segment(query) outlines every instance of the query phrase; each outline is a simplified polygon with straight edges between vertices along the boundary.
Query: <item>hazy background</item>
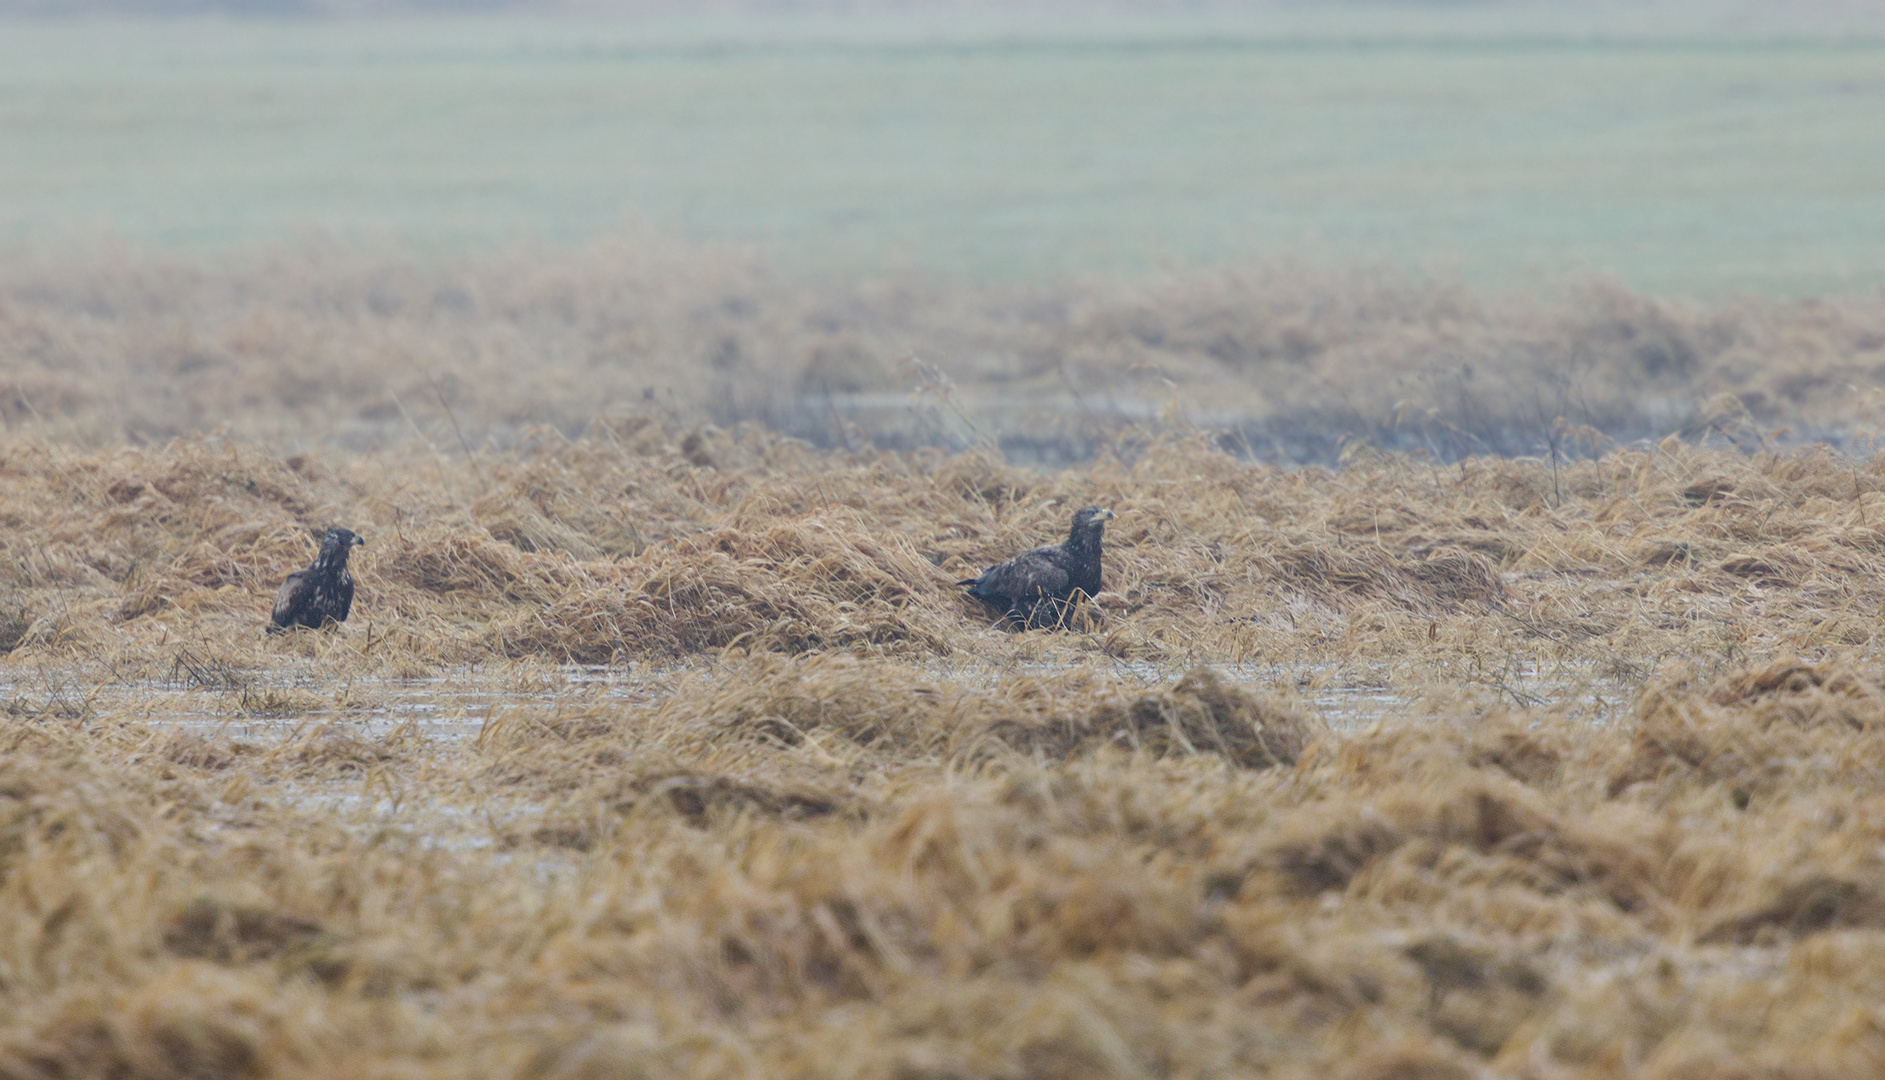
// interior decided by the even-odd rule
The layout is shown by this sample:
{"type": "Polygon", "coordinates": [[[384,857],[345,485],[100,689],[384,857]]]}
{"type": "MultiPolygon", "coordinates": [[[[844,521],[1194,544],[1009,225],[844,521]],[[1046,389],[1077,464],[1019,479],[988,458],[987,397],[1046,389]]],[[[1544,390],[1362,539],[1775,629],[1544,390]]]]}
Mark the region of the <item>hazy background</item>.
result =
{"type": "Polygon", "coordinates": [[[1508,287],[1597,272],[1662,295],[1803,294],[1871,288],[1885,279],[1885,18],[1839,6],[1243,5],[735,5],[687,16],[645,4],[1,3],[0,114],[0,241],[19,248],[121,239],[156,248],[200,251],[272,243],[308,232],[447,250],[523,239],[577,243],[631,221],[692,237],[747,241],[789,268],[848,274],[914,266],[962,280],[1021,280],[1290,257],[1340,266],[1366,259],[1508,287]],[[309,12],[298,19],[186,13],[309,12]],[[131,10],[184,12],[174,19],[124,18],[131,10]],[[545,12],[641,11],[613,19],[545,12]]]}
{"type": "Polygon", "coordinates": [[[762,422],[829,446],[999,443],[1011,452],[1080,460],[1133,424],[1201,423],[1232,432],[1239,452],[1290,460],[1334,460],[1358,440],[1434,454],[1579,452],[1670,434],[1870,443],[1885,373],[1885,20],[1873,7],[1832,5],[902,5],[392,4],[0,3],[0,423],[101,443],[218,430],[289,444],[375,445],[420,434],[447,448],[508,439],[536,423],[573,433],[607,413],[659,411],[675,426],[762,422]]]}

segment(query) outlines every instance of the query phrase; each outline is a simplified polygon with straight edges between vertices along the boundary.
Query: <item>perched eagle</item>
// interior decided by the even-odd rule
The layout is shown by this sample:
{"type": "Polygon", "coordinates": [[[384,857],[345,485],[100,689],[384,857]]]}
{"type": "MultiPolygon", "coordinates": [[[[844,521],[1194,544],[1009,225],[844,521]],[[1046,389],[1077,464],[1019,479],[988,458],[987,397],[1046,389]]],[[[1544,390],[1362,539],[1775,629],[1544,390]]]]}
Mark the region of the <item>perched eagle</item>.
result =
{"type": "Polygon", "coordinates": [[[957,582],[968,588],[969,594],[1002,611],[1013,624],[1028,628],[1060,626],[1067,605],[1077,593],[1089,598],[1101,592],[1101,546],[1104,522],[1115,517],[1114,512],[1094,505],[1076,511],[1066,542],[1038,547],[986,570],[977,578],[957,582]]]}
{"type": "Polygon", "coordinates": [[[352,549],[365,543],[361,537],[342,527],[327,531],[315,561],[306,569],[289,574],[278,591],[267,632],[277,633],[296,627],[319,628],[346,620],[350,612],[355,584],[346,566],[352,549]]]}

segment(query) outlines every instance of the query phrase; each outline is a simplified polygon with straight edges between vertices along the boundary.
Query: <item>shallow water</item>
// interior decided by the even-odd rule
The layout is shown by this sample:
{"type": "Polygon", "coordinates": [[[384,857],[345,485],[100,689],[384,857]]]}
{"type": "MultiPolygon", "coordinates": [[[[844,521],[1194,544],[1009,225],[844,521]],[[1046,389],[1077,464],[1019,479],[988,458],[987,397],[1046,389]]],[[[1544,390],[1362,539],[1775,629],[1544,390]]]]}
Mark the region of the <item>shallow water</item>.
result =
{"type": "MultiPolygon", "coordinates": [[[[515,670],[453,669],[422,678],[355,678],[337,682],[308,670],[285,669],[244,675],[239,684],[221,687],[193,685],[187,678],[96,680],[93,672],[8,671],[0,679],[0,699],[12,701],[26,715],[148,724],[224,737],[267,741],[288,737],[318,724],[343,723],[356,737],[373,738],[412,723],[429,739],[452,741],[476,738],[489,719],[515,707],[554,711],[603,704],[622,706],[656,706],[674,690],[679,674],[709,670],[569,665],[534,669],[520,677],[515,670]]],[[[1261,693],[1281,693],[1310,707],[1335,731],[1354,730],[1419,708],[1420,696],[1396,688],[1388,669],[1362,665],[1249,664],[1212,666],[1223,678],[1261,693]]],[[[1556,708],[1598,723],[1609,721],[1635,697],[1632,685],[1573,664],[1544,672],[1528,665],[1493,680],[1466,679],[1444,684],[1448,692],[1476,695],[1487,703],[1556,708]]],[[[1063,669],[1051,664],[969,662],[935,667],[936,680],[990,686],[1013,676],[1053,674],[1063,669]]],[[[1144,662],[1114,661],[1106,669],[1125,681],[1151,688],[1171,683],[1183,670],[1144,662]]]]}

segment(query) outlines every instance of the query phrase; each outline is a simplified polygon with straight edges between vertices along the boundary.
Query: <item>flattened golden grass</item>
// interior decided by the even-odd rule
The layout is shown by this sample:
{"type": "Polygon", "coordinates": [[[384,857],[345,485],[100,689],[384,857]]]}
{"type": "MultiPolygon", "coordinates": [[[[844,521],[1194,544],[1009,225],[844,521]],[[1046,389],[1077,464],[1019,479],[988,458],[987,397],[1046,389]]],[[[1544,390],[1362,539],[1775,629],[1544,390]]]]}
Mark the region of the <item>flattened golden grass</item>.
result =
{"type": "MultiPolygon", "coordinates": [[[[437,255],[303,245],[205,257],[95,250],[12,259],[0,269],[0,424],[103,446],[212,430],[273,443],[383,447],[421,432],[436,447],[516,442],[536,423],[574,435],[601,413],[633,405],[687,424],[756,422],[838,446],[974,445],[992,437],[1056,460],[1084,456],[1155,414],[1241,428],[1252,452],[1294,461],[1333,461],[1351,436],[1446,457],[1600,448],[1679,430],[1759,446],[1763,428],[1859,437],[1879,422],[1877,384],[1885,311],[1876,295],[1791,301],[1736,297],[1711,307],[1666,301],[1597,281],[1545,300],[1379,271],[1322,270],[1286,265],[1173,269],[1138,279],[973,287],[901,275],[874,281],[812,281],[771,270],[748,255],[629,233],[577,247],[437,255]]],[[[734,462],[728,441],[703,430],[677,443],[694,465],[734,462]]],[[[509,538],[530,536],[536,522],[521,512],[491,525],[509,538]]]]}
{"type": "MultiPolygon", "coordinates": [[[[274,748],[209,736],[154,738],[131,727],[11,726],[0,781],[0,894],[13,916],[0,948],[0,1075],[847,1075],[1341,1075],[1694,1076],[1733,1066],[1773,1075],[1850,1075],[1878,1069],[1885,1046],[1853,1010],[1874,1000],[1885,913],[1877,768],[1885,676],[1873,663],[1783,664],[1657,687],[1627,724],[1593,727],[1532,709],[1401,717],[1348,734],[1304,726],[1294,760],[1238,761],[1236,743],[1050,742],[985,716],[1040,707],[1103,718],[1117,701],[1205,701],[1230,689],[1199,675],[1151,689],[1100,676],[1013,679],[971,692],[891,659],[763,659],[729,679],[686,682],[660,704],[507,709],[475,742],[429,745],[402,731],[371,739],[326,727],[274,748]],[[306,801],[282,781],[308,769],[364,779],[365,802],[306,801]],[[1723,752],[1670,750],[1677,724],[1723,752]],[[1790,763],[1736,756],[1756,745],[1790,763]]],[[[1290,710],[1252,696],[1233,730],[1285,732],[1290,710]]]]}
{"type": "Polygon", "coordinates": [[[23,437],[0,448],[0,507],[10,524],[0,579],[22,629],[5,663],[14,691],[0,740],[0,1076],[1036,1077],[1864,1075],[1885,1067],[1876,1007],[1885,941],[1885,674],[1871,645],[1885,586],[1885,460],[1663,447],[1570,464],[1476,459],[1451,468],[1377,455],[1333,471],[1244,464],[1199,435],[1124,440],[1089,469],[1019,470],[990,453],[825,453],[754,430],[736,437],[647,421],[460,459],[402,450],[347,459],[211,438],[97,452],[23,437]],[[1110,505],[1103,624],[1090,632],[1006,632],[950,582],[1063,529],[1072,507],[1110,505]],[[262,635],[268,595],[329,522],[362,530],[356,617],[335,634],[262,635]],[[1380,719],[1334,723],[1316,702],[1332,686],[1393,693],[1380,719]],[[433,724],[391,709],[389,688],[416,687],[439,702],[483,700],[433,724]],[[605,664],[640,681],[585,691],[568,660],[605,664]]]}
{"type": "Polygon", "coordinates": [[[1059,473],[1021,471],[988,454],[824,453],[754,430],[734,444],[744,465],[692,465],[680,447],[689,431],[642,425],[661,435],[631,447],[606,430],[458,462],[396,452],[344,460],[207,438],[97,454],[21,437],[0,448],[0,503],[8,507],[6,626],[17,656],[66,663],[83,658],[154,675],[187,647],[233,669],[266,670],[284,656],[353,657],[358,670],[407,675],[440,664],[513,660],[590,663],[839,649],[938,661],[1114,657],[1180,670],[1200,661],[1369,666],[1378,680],[1444,672],[1460,680],[1514,665],[1577,663],[1636,678],[1671,658],[1756,656],[1870,645],[1885,572],[1885,459],[1855,462],[1816,450],[1743,456],[1676,445],[1550,468],[1539,462],[1476,458],[1446,469],[1391,457],[1330,471],[1241,464],[1201,435],[1125,441],[1089,468],[1059,473]],[[1012,635],[950,583],[1022,548],[1060,535],[1071,507],[1104,502],[1121,515],[1107,530],[1106,590],[1082,633],[1012,635]],[[276,582],[311,556],[315,531],[345,523],[369,537],[358,558],[359,611],[347,635],[264,642],[254,636],[276,582]]]}

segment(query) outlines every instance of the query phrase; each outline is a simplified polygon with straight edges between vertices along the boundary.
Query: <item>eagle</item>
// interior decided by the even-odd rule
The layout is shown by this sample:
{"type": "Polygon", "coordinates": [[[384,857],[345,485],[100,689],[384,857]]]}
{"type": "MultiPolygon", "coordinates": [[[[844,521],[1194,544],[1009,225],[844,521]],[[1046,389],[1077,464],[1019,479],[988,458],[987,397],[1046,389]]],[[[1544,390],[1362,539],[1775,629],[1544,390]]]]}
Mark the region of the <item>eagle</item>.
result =
{"type": "Polygon", "coordinates": [[[1034,548],[984,571],[979,577],[956,583],[968,588],[968,594],[1002,611],[1011,623],[1028,629],[1060,626],[1067,606],[1077,594],[1090,598],[1101,591],[1101,547],[1104,523],[1116,516],[1111,510],[1091,505],[1075,512],[1066,541],[1034,548]]]}
{"type": "Polygon", "coordinates": [[[353,547],[365,544],[362,538],[345,528],[333,528],[326,533],[314,562],[305,569],[289,574],[279,589],[272,612],[268,633],[279,633],[298,626],[318,629],[345,621],[349,615],[354,593],[354,581],[346,566],[353,547]]]}

